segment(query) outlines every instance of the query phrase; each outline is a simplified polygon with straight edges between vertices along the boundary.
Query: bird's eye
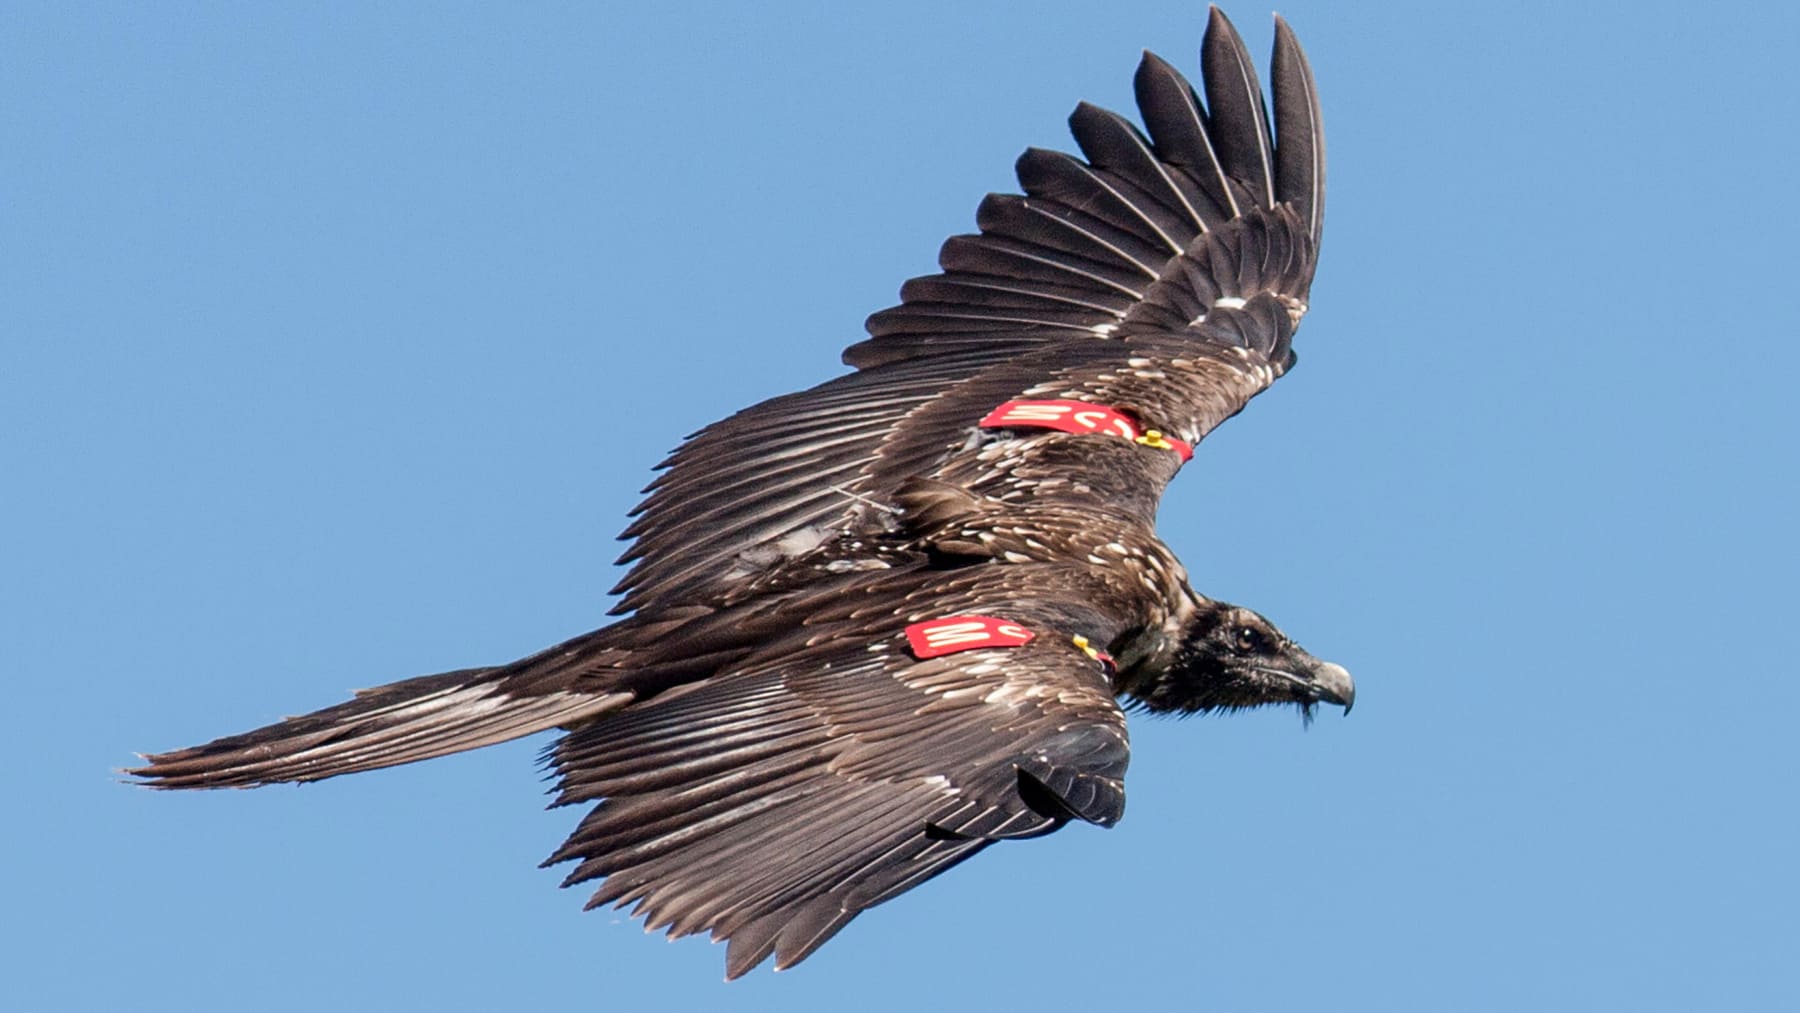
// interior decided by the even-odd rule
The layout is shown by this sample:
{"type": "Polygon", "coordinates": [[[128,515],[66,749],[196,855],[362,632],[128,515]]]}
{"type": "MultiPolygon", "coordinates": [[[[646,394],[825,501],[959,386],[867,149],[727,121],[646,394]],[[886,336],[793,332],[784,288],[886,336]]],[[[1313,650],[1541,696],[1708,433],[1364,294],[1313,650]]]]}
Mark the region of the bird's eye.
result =
{"type": "Polygon", "coordinates": [[[1267,641],[1263,634],[1257,629],[1247,626],[1238,626],[1233,634],[1234,646],[1239,652],[1247,654],[1258,653],[1265,648],[1267,641]]]}

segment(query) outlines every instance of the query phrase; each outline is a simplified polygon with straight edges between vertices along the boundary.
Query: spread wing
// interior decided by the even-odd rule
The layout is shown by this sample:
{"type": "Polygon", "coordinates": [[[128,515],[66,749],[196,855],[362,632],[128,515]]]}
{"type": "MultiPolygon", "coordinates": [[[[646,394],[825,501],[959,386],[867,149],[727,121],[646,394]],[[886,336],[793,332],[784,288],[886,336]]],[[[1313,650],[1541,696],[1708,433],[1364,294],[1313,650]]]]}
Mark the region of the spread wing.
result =
{"type": "MultiPolygon", "coordinates": [[[[906,283],[900,305],[869,318],[870,338],[845,351],[856,373],[747,409],[696,434],[667,459],[623,537],[636,540],[620,561],[636,564],[615,591],[626,594],[615,612],[712,592],[845,532],[881,530],[897,484],[920,476],[975,484],[993,473],[981,455],[995,439],[1015,439],[1004,471],[1047,470],[1076,436],[1033,430],[981,430],[980,420],[1003,402],[1027,398],[1089,401],[1114,408],[1137,423],[1194,443],[1289,368],[1291,334],[1305,310],[1323,213],[1323,142],[1312,74],[1290,29],[1277,18],[1273,66],[1274,126],[1241,39],[1215,8],[1202,47],[1204,102],[1177,70],[1147,53],[1135,79],[1145,132],[1113,113],[1083,104],[1070,120],[1082,157],[1033,149],[1018,161],[1023,195],[990,195],[978,211],[979,234],[954,237],[941,250],[942,273],[906,283]]],[[[1129,485],[1109,499],[1148,520],[1179,461],[1144,450],[1124,466],[1129,485]]],[[[1033,496],[1055,495],[1055,486],[1033,481],[1033,496]]]]}
{"type": "MultiPolygon", "coordinates": [[[[1032,148],[1016,164],[1025,195],[989,195],[978,211],[979,235],[953,237],[939,254],[944,273],[911,281],[902,289],[903,305],[878,313],[868,321],[872,337],[846,351],[846,362],[861,367],[968,346],[989,347],[1159,331],[1181,332],[1193,322],[1264,295],[1303,312],[1323,215],[1323,141],[1315,89],[1306,60],[1286,23],[1277,18],[1273,78],[1279,146],[1275,142],[1257,78],[1243,42],[1216,7],[1203,42],[1204,105],[1178,70],[1147,52],[1135,78],[1136,94],[1148,136],[1117,114],[1083,103],[1069,119],[1084,158],[1032,148]]],[[[1275,348],[1284,337],[1250,319],[1230,326],[1247,344],[1275,348]]],[[[1224,336],[1202,332],[1202,341],[1224,336]]]]}
{"type": "Polygon", "coordinates": [[[600,801],[546,864],[575,861],[564,885],[605,877],[588,906],[634,904],[649,928],[728,939],[727,977],[741,976],[773,953],[779,969],[803,959],[862,911],[928,879],[998,840],[1046,833],[1075,818],[1109,826],[1121,816],[1128,749],[1124,723],[1103,667],[1050,624],[1023,647],[982,647],[919,661],[908,652],[899,616],[803,632],[802,639],[688,689],[672,691],[572,733],[549,753],[563,804],[600,801]]]}

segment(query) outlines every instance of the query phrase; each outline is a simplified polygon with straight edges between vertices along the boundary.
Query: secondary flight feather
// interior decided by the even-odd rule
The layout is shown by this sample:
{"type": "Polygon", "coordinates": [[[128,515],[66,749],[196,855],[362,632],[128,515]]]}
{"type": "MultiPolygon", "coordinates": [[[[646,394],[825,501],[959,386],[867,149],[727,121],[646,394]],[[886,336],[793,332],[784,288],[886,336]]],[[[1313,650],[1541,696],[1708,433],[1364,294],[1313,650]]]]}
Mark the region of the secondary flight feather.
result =
{"type": "Polygon", "coordinates": [[[745,410],[692,436],[664,464],[632,522],[617,622],[508,665],[431,675],[365,691],[343,704],[192,748],[151,755],[133,774],[162,789],[300,782],[430,758],[560,727],[567,732],[547,753],[561,803],[592,808],[547,864],[573,863],[565,883],[598,882],[589,904],[631,904],[651,928],[728,940],[728,977],[774,957],[778,969],[802,960],[858,914],[999,841],[1042,834],[1076,819],[1109,827],[1123,814],[1128,742],[1122,704],[1175,713],[1354,700],[1348,672],[1311,656],[1255,612],[1201,595],[1153,528],[1161,493],[1207,434],[1293,365],[1292,336],[1305,310],[1322,232],[1324,143],[1313,75],[1289,27],[1277,18],[1272,73],[1273,123],[1242,40],[1215,8],[1202,43],[1202,97],[1170,64],[1146,53],[1135,82],[1144,127],[1085,103],[1070,118],[1080,156],[1030,149],[1017,163],[1022,195],[989,195],[976,214],[979,231],[944,244],[940,273],[906,283],[900,304],[869,318],[869,338],[845,350],[849,375],[745,410]]]}

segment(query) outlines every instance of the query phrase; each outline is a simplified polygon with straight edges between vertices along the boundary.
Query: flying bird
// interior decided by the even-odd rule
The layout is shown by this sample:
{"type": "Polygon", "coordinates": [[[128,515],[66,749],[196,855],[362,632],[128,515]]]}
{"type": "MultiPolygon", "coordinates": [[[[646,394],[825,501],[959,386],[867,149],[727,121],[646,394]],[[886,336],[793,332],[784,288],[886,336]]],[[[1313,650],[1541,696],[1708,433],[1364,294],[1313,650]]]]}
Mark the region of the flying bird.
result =
{"type": "Polygon", "coordinates": [[[1203,437],[1294,365],[1291,338],[1307,306],[1323,217],[1324,145],[1313,75],[1289,26],[1276,18],[1271,117],[1244,42],[1215,7],[1202,43],[1200,92],[1163,59],[1145,53],[1134,83],[1143,126],[1085,103],[1069,119],[1080,156],[1030,148],[1016,163],[1023,195],[990,194],[977,210],[978,231],[945,242],[940,273],[906,282],[901,303],[868,319],[869,337],[843,353],[853,373],[746,409],[691,436],[666,460],[631,522],[616,622],[510,664],[420,677],[360,692],[346,703],[195,747],[150,755],[131,773],[158,788],[204,788],[309,781],[441,756],[558,728],[566,732],[546,752],[558,803],[590,808],[548,864],[571,863],[565,884],[596,883],[588,905],[632,905],[650,928],[728,940],[726,976],[737,977],[773,955],[778,970],[804,959],[858,914],[1000,841],[1044,834],[1077,820],[1110,827],[1123,815],[1127,708],[1176,714],[1354,701],[1347,670],[1311,656],[1257,612],[1198,594],[1153,527],[1160,496],[1203,437]]]}

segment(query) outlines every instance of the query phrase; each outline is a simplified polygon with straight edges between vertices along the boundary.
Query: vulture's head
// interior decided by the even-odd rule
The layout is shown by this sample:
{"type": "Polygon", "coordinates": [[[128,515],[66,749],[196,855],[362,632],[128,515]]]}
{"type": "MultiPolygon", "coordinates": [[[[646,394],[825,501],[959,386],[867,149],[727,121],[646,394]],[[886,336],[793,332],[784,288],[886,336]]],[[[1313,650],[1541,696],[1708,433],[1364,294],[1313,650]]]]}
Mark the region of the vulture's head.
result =
{"type": "Polygon", "coordinates": [[[1347,714],[1354,702],[1356,688],[1346,668],[1314,657],[1253,610],[1221,602],[1203,600],[1185,627],[1166,670],[1144,673],[1124,690],[1151,711],[1187,713],[1243,709],[1270,704],[1296,703],[1308,717],[1319,702],[1341,705],[1347,714]]]}

